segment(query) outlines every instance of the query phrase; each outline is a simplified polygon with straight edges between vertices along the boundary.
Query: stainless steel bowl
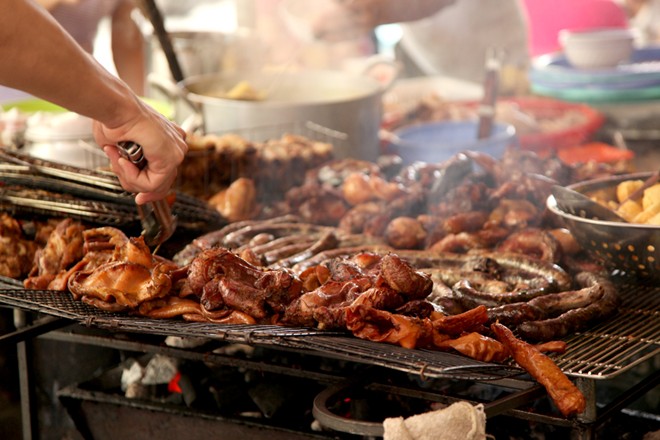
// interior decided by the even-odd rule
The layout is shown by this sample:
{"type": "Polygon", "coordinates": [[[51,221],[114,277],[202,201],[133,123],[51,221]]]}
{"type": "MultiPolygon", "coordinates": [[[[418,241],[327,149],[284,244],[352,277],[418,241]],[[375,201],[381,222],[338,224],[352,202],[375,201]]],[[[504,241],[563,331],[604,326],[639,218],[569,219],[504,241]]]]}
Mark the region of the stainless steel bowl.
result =
{"type": "MultiPolygon", "coordinates": [[[[549,210],[561,218],[578,242],[590,255],[601,262],[609,269],[619,274],[647,280],[660,280],[660,226],[615,222],[598,220],[581,217],[578,213],[570,213],[560,209],[554,197],[550,196],[547,200],[547,206],[549,210]]],[[[622,175],[591,180],[570,185],[569,188],[585,194],[589,194],[595,191],[614,191],[617,185],[623,181],[637,179],[645,180],[652,174],[648,172],[622,175]]]]}

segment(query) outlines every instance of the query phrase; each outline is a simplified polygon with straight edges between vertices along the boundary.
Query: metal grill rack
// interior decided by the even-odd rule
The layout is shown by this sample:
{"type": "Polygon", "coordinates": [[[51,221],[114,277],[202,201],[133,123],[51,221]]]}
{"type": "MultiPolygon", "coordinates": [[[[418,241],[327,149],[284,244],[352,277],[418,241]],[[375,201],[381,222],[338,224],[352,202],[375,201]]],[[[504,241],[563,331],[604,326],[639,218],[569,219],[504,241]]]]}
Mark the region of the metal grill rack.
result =
{"type": "Polygon", "coordinates": [[[236,134],[248,140],[255,142],[261,142],[279,138],[283,135],[288,133],[303,136],[315,141],[331,143],[334,147],[341,147],[346,145],[349,140],[347,134],[336,130],[331,129],[311,121],[296,121],[296,122],[256,126],[222,132],[213,132],[218,135],[227,134],[236,134]]]}
{"type": "MultiPolygon", "coordinates": [[[[66,215],[72,218],[98,225],[108,225],[118,227],[136,227],[139,223],[139,218],[132,195],[125,192],[114,174],[100,170],[89,170],[33,158],[27,155],[13,151],[0,151],[0,209],[17,216],[24,215],[34,215],[50,217],[66,215]]],[[[226,220],[205,202],[178,191],[171,209],[177,217],[179,227],[198,232],[220,227],[226,224],[226,220]]]]}
{"type": "MultiPolygon", "coordinates": [[[[179,320],[158,320],[113,313],[107,313],[77,301],[65,292],[16,289],[0,290],[0,304],[68,319],[87,325],[117,331],[163,335],[199,337],[224,341],[277,346],[314,351],[322,354],[380,366],[432,378],[444,377],[477,380],[494,380],[522,372],[517,367],[478,362],[465,357],[443,352],[404,349],[400,347],[356,339],[340,333],[332,333],[311,329],[258,325],[231,325],[186,322],[179,320]]],[[[567,375],[587,379],[609,379],[660,353],[660,288],[624,286],[621,288],[623,303],[617,315],[606,321],[567,339],[568,347],[567,353],[551,356],[567,375]]]]}
{"type": "MultiPolygon", "coordinates": [[[[596,408],[596,382],[614,378],[625,372],[635,373],[635,366],[660,354],[660,287],[620,285],[622,304],[614,317],[566,339],[569,348],[565,354],[551,356],[566,374],[573,377],[587,399],[587,410],[575,421],[560,416],[521,409],[545,396],[544,390],[536,384],[517,366],[478,362],[452,353],[407,349],[397,346],[358,339],[342,333],[303,328],[292,328],[268,325],[228,325],[186,322],[179,320],[158,320],[102,311],[73,299],[68,292],[25,290],[15,280],[0,278],[0,305],[47,315],[33,325],[0,338],[0,343],[20,341],[46,333],[52,338],[119,349],[136,349],[160,352],[166,349],[159,343],[150,348],[138,339],[154,336],[180,336],[205,339],[210,343],[241,343],[349,362],[395,375],[403,374],[422,383],[442,383],[447,380],[469,383],[479,383],[510,392],[484,405],[488,418],[505,415],[528,421],[570,429],[579,439],[592,439],[596,428],[615,413],[656,387],[660,382],[660,372],[653,373],[642,379],[634,379],[635,383],[601,409],[596,408]],[[109,330],[109,337],[80,337],[64,332],[51,332],[74,322],[88,327],[109,330]]],[[[351,387],[389,392],[398,395],[449,403],[453,401],[471,399],[433,391],[421,385],[414,388],[387,385],[370,376],[355,385],[355,377],[350,377],[342,381],[340,377],[322,378],[335,383],[315,398],[313,411],[317,419],[326,426],[341,432],[374,436],[382,435],[382,424],[344,418],[331,412],[327,406],[329,401],[351,387]]],[[[209,353],[167,348],[175,351],[184,358],[208,360],[209,353]]],[[[234,365],[234,358],[216,358],[221,364],[234,365]]],[[[279,371],[279,366],[264,366],[279,371]]]]}

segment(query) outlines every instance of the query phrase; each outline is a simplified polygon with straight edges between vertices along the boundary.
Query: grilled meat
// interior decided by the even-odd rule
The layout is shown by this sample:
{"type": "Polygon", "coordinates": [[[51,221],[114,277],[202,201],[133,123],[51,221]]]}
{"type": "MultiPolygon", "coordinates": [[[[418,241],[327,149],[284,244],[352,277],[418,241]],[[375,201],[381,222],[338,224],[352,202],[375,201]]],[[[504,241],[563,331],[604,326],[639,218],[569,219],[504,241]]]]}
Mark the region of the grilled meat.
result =
{"type": "Polygon", "coordinates": [[[25,238],[24,234],[19,222],[7,213],[0,213],[0,275],[12,278],[19,279],[26,275],[31,269],[35,253],[38,245],[34,242],[25,238]]]}
{"type": "Polygon", "coordinates": [[[582,413],[586,407],[586,398],[553,361],[533,346],[515,337],[509,328],[499,323],[492,323],[491,328],[498,340],[506,346],[518,364],[522,366],[530,375],[546,388],[551,398],[562,414],[566,417],[582,413]]]}
{"type": "Polygon", "coordinates": [[[120,230],[110,227],[105,227],[86,231],[84,235],[86,249],[91,250],[80,262],[80,269],[71,274],[67,284],[69,290],[75,298],[106,310],[117,311],[136,309],[141,303],[168,295],[173,284],[172,273],[179,267],[173,263],[158,257],[153,256],[141,237],[128,239],[120,230]]]}
{"type": "Polygon", "coordinates": [[[66,280],[61,279],[69,269],[81,260],[83,255],[83,231],[87,228],[80,222],[68,218],[59,222],[55,228],[50,234],[46,246],[36,252],[33,266],[24,282],[25,287],[30,289],[66,290],[66,280]]]}

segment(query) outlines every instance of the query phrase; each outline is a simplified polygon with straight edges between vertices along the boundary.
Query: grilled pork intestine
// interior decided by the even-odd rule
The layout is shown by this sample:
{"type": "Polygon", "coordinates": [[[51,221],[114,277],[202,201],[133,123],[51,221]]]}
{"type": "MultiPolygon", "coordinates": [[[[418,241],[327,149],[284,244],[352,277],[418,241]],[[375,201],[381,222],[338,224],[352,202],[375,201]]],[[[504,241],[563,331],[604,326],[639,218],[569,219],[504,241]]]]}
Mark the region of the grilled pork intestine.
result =
{"type": "Polygon", "coordinates": [[[572,383],[555,363],[533,346],[515,337],[512,331],[502,324],[494,323],[490,326],[499,341],[503,343],[516,361],[520,365],[535,379],[544,386],[562,414],[566,417],[581,413],[586,409],[586,399],[580,390],[572,383]]]}
{"type": "Polygon", "coordinates": [[[266,270],[252,265],[239,257],[227,249],[220,248],[204,251],[193,260],[188,271],[188,276],[181,289],[183,296],[197,296],[203,308],[209,311],[227,309],[240,311],[251,316],[256,320],[263,320],[284,311],[284,308],[302,293],[302,284],[299,279],[287,270],[266,270]]]}
{"type": "Polygon", "coordinates": [[[30,271],[37,247],[36,243],[25,238],[23,231],[18,221],[7,213],[0,213],[0,275],[12,278],[19,279],[26,275],[30,271]]]}
{"type": "Polygon", "coordinates": [[[85,231],[84,235],[86,254],[78,263],[68,279],[67,286],[74,298],[108,311],[122,311],[135,309],[143,302],[168,296],[174,282],[173,275],[179,268],[176,264],[152,254],[142,237],[129,238],[116,228],[110,227],[103,227],[85,231]]]}
{"type": "Polygon", "coordinates": [[[81,260],[83,256],[83,232],[86,228],[81,222],[68,218],[59,222],[49,235],[45,246],[35,254],[33,266],[28,276],[24,281],[24,286],[29,289],[39,289],[66,290],[66,281],[61,279],[69,269],[81,260]]]}
{"type": "MultiPolygon", "coordinates": [[[[286,325],[314,326],[317,322],[319,327],[328,329],[346,329],[345,315],[347,308],[358,304],[384,310],[396,311],[411,301],[423,299],[431,292],[432,284],[428,276],[415,270],[408,264],[394,254],[382,256],[369,253],[362,253],[346,260],[338,259],[328,264],[326,272],[320,268],[310,268],[301,275],[304,285],[318,285],[319,287],[304,294],[287,307],[282,322],[286,325]],[[312,283],[309,278],[317,278],[312,283]]],[[[415,312],[428,316],[433,307],[428,303],[427,306],[411,307],[409,311],[415,308],[415,312]]]]}

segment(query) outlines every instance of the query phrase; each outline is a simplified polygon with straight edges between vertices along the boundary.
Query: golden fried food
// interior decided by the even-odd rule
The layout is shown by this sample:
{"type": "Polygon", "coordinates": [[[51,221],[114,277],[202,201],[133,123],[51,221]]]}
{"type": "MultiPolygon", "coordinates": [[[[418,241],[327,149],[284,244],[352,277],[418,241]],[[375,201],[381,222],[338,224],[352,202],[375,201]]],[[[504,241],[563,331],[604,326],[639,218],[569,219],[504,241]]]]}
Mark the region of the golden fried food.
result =
{"type": "Polygon", "coordinates": [[[598,193],[592,194],[592,198],[607,207],[613,210],[628,222],[638,224],[660,225],[660,183],[656,183],[645,189],[639,194],[645,184],[644,180],[636,179],[634,180],[627,180],[617,184],[613,194],[608,195],[607,191],[599,191],[598,193]]]}

